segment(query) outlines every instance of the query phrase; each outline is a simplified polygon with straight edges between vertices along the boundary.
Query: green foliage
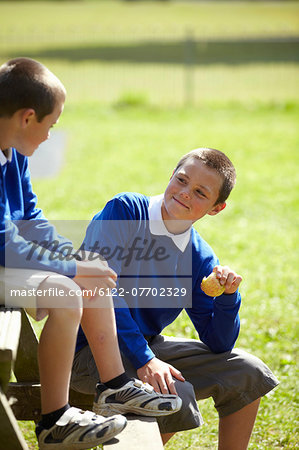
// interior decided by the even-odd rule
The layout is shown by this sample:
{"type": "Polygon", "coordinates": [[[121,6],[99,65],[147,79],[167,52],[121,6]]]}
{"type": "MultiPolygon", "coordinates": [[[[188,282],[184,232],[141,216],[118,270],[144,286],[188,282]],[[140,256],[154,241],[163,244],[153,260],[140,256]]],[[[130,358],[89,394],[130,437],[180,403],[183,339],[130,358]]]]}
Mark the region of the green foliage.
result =
{"type": "Polygon", "coordinates": [[[146,94],[141,92],[133,92],[127,91],[129,92],[124,92],[120,97],[115,103],[114,106],[117,108],[138,107],[142,107],[147,105],[148,101],[148,99],[146,94]]]}

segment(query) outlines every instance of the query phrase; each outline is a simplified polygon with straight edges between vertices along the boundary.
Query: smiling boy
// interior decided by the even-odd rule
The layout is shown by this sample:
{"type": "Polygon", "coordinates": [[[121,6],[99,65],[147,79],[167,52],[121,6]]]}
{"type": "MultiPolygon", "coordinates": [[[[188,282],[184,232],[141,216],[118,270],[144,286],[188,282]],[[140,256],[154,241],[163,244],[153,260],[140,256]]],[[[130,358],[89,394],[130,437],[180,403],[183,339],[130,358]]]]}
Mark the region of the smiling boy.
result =
{"type": "MultiPolygon", "coordinates": [[[[219,450],[243,450],[247,448],[261,398],[279,383],[265,364],[257,358],[241,350],[234,349],[240,326],[239,313],[241,298],[238,288],[243,278],[227,266],[221,266],[213,251],[191,225],[206,215],[215,216],[225,208],[227,199],[235,183],[236,176],[234,167],[226,155],[216,149],[200,148],[183,156],[176,166],[164,194],[153,197],[132,193],[118,194],[96,215],[88,227],[83,247],[88,250],[96,239],[103,246],[113,247],[113,243],[129,249],[137,234],[147,246],[150,241],[166,249],[167,261],[133,259],[129,269],[118,259],[107,260],[118,275],[118,283],[114,299],[119,342],[124,364],[129,373],[137,375],[143,381],[149,382],[159,392],[177,393],[183,400],[182,409],[171,417],[157,419],[164,444],[175,432],[197,427],[203,423],[196,400],[212,397],[219,416],[219,450]],[[161,332],[168,325],[173,322],[184,308],[199,335],[199,340],[163,336],[161,332]],[[213,270],[225,290],[223,294],[215,298],[209,297],[200,288],[203,277],[208,276],[213,270]],[[144,297],[145,282],[149,287],[151,295],[144,297]]],[[[78,337],[72,376],[72,386],[79,391],[92,392],[97,378],[96,367],[82,330],[78,337]]]]}

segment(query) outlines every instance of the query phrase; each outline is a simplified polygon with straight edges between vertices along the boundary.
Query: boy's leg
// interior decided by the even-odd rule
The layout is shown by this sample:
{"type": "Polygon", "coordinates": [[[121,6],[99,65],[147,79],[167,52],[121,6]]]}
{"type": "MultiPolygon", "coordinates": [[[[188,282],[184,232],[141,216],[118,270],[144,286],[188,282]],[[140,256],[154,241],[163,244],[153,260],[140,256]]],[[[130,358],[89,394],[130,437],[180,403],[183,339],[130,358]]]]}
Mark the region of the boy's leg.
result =
{"type": "Polygon", "coordinates": [[[81,296],[69,296],[69,291],[76,286],[73,281],[65,277],[57,277],[54,275],[49,277],[40,284],[40,288],[45,294],[39,298],[38,307],[48,310],[48,318],[43,328],[40,339],[38,351],[39,367],[41,387],[41,394],[42,414],[46,414],[63,407],[68,403],[69,383],[71,370],[75,348],[76,337],[82,313],[82,301],[81,296]],[[50,308],[54,298],[47,295],[53,287],[62,290],[64,294],[58,299],[65,308],[50,308]]]}
{"type": "MultiPolygon", "coordinates": [[[[185,378],[191,382],[195,389],[197,400],[209,397],[213,398],[220,417],[219,426],[219,449],[226,449],[233,450],[246,449],[248,444],[258,409],[260,398],[277,385],[278,381],[265,364],[257,358],[245,352],[236,349],[230,352],[219,354],[214,354],[203,344],[195,340],[186,340],[159,336],[154,338],[151,347],[160,359],[172,365],[181,371],[185,378]]],[[[168,418],[168,424],[164,418],[162,430],[165,443],[173,434],[169,433],[182,430],[181,421],[177,422],[179,429],[173,420],[180,415],[181,411],[174,416],[168,418]]],[[[185,429],[189,428],[188,423],[184,423],[185,429]]]]}
{"type": "MultiPolygon", "coordinates": [[[[219,429],[218,450],[246,450],[248,446],[251,435],[254,425],[260,402],[260,399],[258,399],[236,412],[227,416],[220,418],[219,423],[219,429]]],[[[164,446],[171,438],[176,433],[162,433],[161,437],[164,446]]]]}
{"type": "Polygon", "coordinates": [[[83,329],[94,357],[100,377],[102,383],[105,383],[114,378],[124,373],[124,369],[121,358],[118,343],[115,320],[112,297],[100,297],[90,300],[84,299],[84,308],[81,323],[83,329]],[[100,307],[94,308],[88,307],[96,303],[99,303],[100,307]]]}
{"type": "Polygon", "coordinates": [[[38,301],[39,312],[47,310],[49,315],[41,335],[39,347],[39,364],[41,387],[42,421],[35,427],[40,449],[45,450],[49,448],[65,449],[69,448],[84,449],[94,447],[109,440],[121,432],[127,424],[126,418],[120,415],[113,416],[108,419],[88,411],[84,412],[77,408],[70,407],[68,403],[69,388],[71,371],[74,356],[77,333],[82,313],[82,299],[78,285],[69,278],[53,274],[48,277],[39,285],[39,289],[43,290],[44,294],[38,301]],[[49,293],[59,291],[59,298],[53,298],[49,293]]]}
{"type": "Polygon", "coordinates": [[[219,450],[246,450],[248,446],[260,403],[260,398],[251,403],[234,413],[224,417],[221,417],[219,421],[219,442],[218,446],[219,450]]]}
{"type": "Polygon", "coordinates": [[[174,395],[162,396],[156,393],[151,386],[142,383],[142,382],[129,378],[124,369],[119,349],[112,297],[106,297],[98,296],[90,299],[84,299],[84,308],[81,323],[84,332],[89,343],[89,347],[94,364],[94,371],[96,379],[96,396],[93,408],[96,413],[104,415],[132,413],[148,416],[165,416],[174,413],[180,409],[181,405],[181,399],[174,395]]]}

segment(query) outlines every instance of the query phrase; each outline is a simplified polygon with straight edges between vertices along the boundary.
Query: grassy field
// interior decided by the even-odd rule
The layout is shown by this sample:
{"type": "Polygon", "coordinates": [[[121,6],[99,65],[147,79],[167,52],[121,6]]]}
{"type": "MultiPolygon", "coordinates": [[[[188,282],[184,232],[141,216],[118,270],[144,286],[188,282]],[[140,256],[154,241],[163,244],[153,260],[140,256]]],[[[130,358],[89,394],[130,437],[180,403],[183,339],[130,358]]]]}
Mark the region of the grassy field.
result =
{"type": "MultiPolygon", "coordinates": [[[[34,181],[34,189],[47,216],[53,220],[89,220],[114,194],[124,191],[135,191],[154,195],[162,192],[177,160],[184,153],[199,146],[210,146],[224,150],[235,163],[238,175],[237,185],[231,196],[228,207],[220,215],[203,219],[195,227],[214,248],[222,263],[231,265],[243,275],[242,291],[241,330],[237,345],[262,358],[282,382],[272,394],[263,399],[250,447],[256,449],[297,448],[299,444],[298,421],[298,287],[298,236],[299,220],[298,181],[299,107],[298,46],[295,41],[299,28],[299,4],[295,2],[202,2],[198,3],[116,2],[12,2],[1,2],[0,61],[21,54],[38,58],[62,78],[68,89],[68,101],[58,126],[67,136],[65,163],[60,173],[54,178],[34,181]],[[190,72],[182,66],[187,29],[193,30],[193,64],[190,72]],[[182,106],[192,89],[193,82],[193,106],[182,106]]],[[[198,430],[177,434],[167,445],[167,450],[200,449],[215,449],[217,445],[217,417],[210,400],[199,403],[206,424],[198,430]]],[[[183,315],[165,332],[183,336],[196,337],[187,316],[183,315]]],[[[32,423],[22,422],[21,426],[31,449],[37,449],[32,423]]]]}

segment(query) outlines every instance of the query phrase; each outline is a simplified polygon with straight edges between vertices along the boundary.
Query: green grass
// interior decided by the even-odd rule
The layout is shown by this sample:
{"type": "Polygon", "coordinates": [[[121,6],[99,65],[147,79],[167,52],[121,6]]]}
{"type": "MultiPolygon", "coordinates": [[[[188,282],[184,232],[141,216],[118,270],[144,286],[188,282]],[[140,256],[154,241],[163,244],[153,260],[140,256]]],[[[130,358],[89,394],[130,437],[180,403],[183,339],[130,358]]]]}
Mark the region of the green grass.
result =
{"type": "MultiPolygon", "coordinates": [[[[66,162],[60,174],[54,179],[34,181],[34,187],[46,214],[51,219],[90,219],[115,193],[127,190],[153,194],[162,192],[177,160],[185,152],[200,145],[209,145],[224,150],[235,163],[238,175],[237,185],[231,196],[228,207],[218,216],[205,218],[195,226],[214,248],[222,263],[231,265],[245,277],[242,285],[243,305],[241,311],[241,331],[237,345],[262,358],[280,379],[281,385],[269,396],[263,399],[250,448],[255,449],[295,448],[298,443],[296,401],[298,390],[296,386],[297,366],[296,356],[298,337],[298,275],[296,271],[298,260],[298,178],[297,173],[299,133],[298,129],[299,105],[286,103],[256,105],[236,104],[206,106],[202,108],[163,109],[149,106],[117,106],[105,107],[89,103],[66,107],[58,127],[68,132],[66,162]]],[[[167,446],[167,450],[216,448],[217,436],[217,418],[211,400],[199,403],[206,423],[201,429],[178,434],[167,446]]],[[[183,315],[165,331],[180,336],[197,337],[187,316],[183,315]]],[[[28,431],[26,438],[33,434],[28,431]]]]}

